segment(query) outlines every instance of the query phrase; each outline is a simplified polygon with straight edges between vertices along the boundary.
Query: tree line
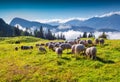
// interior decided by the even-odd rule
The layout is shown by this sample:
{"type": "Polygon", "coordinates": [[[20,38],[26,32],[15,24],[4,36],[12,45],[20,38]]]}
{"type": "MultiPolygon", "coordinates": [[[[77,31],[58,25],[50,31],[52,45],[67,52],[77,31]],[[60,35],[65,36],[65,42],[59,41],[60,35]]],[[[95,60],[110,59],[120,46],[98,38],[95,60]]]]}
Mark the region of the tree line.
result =
{"type": "Polygon", "coordinates": [[[13,30],[13,36],[33,36],[39,38],[45,39],[52,40],[58,39],[65,40],[65,36],[61,33],[61,34],[56,36],[56,35],[52,33],[50,29],[47,29],[47,32],[44,31],[42,26],[38,29],[40,30],[36,29],[35,29],[33,33],[32,32],[28,32],[27,28],[25,31],[19,29],[18,25],[17,28],[16,26],[13,30]]]}

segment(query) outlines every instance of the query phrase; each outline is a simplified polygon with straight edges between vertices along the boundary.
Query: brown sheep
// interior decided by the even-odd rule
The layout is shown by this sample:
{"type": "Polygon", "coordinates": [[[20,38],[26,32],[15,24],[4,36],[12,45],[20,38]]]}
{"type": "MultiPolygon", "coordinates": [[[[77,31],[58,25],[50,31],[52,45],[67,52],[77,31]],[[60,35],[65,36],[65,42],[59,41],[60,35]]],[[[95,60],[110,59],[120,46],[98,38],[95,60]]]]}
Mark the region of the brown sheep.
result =
{"type": "Polygon", "coordinates": [[[18,47],[15,47],[15,50],[18,51],[18,47]]]}
{"type": "Polygon", "coordinates": [[[46,49],[45,48],[40,46],[39,49],[40,52],[47,53],[46,49]]]}

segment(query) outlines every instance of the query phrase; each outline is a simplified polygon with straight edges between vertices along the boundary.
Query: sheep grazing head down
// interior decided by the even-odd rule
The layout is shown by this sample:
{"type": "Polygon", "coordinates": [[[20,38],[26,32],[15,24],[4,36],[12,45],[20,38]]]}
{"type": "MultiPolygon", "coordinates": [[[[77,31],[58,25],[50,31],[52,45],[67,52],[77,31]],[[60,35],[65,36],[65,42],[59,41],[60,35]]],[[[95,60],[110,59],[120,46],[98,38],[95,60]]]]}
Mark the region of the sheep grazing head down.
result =
{"type": "Polygon", "coordinates": [[[59,47],[55,49],[56,54],[57,52],[58,57],[62,56],[62,53],[63,51],[61,47],[59,47]]]}
{"type": "Polygon", "coordinates": [[[84,51],[85,51],[85,46],[82,44],[76,44],[75,47],[75,54],[79,54],[84,51]]]}
{"type": "Polygon", "coordinates": [[[87,56],[88,56],[92,59],[96,59],[96,55],[97,51],[96,47],[89,47],[91,48],[87,48],[85,52],[87,56]]]}

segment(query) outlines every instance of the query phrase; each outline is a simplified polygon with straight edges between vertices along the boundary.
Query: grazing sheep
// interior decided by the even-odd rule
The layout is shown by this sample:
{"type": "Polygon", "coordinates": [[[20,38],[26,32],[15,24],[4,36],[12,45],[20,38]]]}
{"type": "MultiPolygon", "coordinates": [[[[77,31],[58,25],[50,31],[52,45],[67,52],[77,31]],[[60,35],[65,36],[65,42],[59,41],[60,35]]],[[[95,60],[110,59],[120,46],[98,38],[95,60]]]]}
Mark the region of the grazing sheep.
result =
{"type": "Polygon", "coordinates": [[[15,47],[15,50],[18,51],[18,47],[15,47]]]}
{"type": "Polygon", "coordinates": [[[92,44],[92,40],[87,40],[88,45],[89,44],[92,44]]]}
{"type": "Polygon", "coordinates": [[[15,44],[20,44],[20,41],[15,41],[15,44]]]}
{"type": "Polygon", "coordinates": [[[41,43],[40,46],[45,46],[45,44],[43,43],[41,43]]]}
{"type": "Polygon", "coordinates": [[[67,49],[67,53],[68,53],[68,49],[71,49],[71,44],[67,43],[64,43],[60,44],[59,48],[60,46],[63,50],[67,49]]]}
{"type": "Polygon", "coordinates": [[[80,40],[79,43],[80,44],[84,44],[84,40],[80,40]]]}
{"type": "Polygon", "coordinates": [[[81,53],[79,52],[84,52],[85,50],[85,46],[82,44],[76,44],[75,47],[75,54],[78,55],[81,53]]]}
{"type": "Polygon", "coordinates": [[[61,47],[64,51],[66,48],[66,44],[64,43],[60,44],[59,47],[61,47]]]}
{"type": "Polygon", "coordinates": [[[21,46],[21,50],[33,49],[33,46],[21,46]]]}
{"type": "Polygon", "coordinates": [[[45,48],[40,46],[39,49],[40,52],[47,53],[46,49],[45,48]]]}
{"type": "Polygon", "coordinates": [[[94,47],[89,47],[91,48],[87,48],[85,52],[86,54],[86,56],[88,56],[92,59],[96,59],[96,57],[97,49],[94,47]]]}
{"type": "Polygon", "coordinates": [[[48,49],[55,51],[54,50],[54,45],[51,43],[48,44],[48,49]]]}
{"type": "Polygon", "coordinates": [[[62,57],[62,49],[63,48],[59,47],[55,49],[55,51],[58,56],[58,57],[62,57]]]}
{"type": "Polygon", "coordinates": [[[49,43],[45,43],[45,47],[48,47],[49,43]]]}
{"type": "Polygon", "coordinates": [[[72,45],[71,50],[74,55],[75,53],[75,45],[72,45]]]}
{"type": "Polygon", "coordinates": [[[56,43],[55,42],[54,47],[59,47],[60,43],[56,43]]]}
{"type": "Polygon", "coordinates": [[[100,41],[100,45],[103,45],[105,41],[104,40],[103,38],[100,38],[99,43],[100,41]]]}
{"type": "Polygon", "coordinates": [[[37,47],[38,47],[41,45],[39,44],[34,45],[37,47]]]}
{"type": "Polygon", "coordinates": [[[95,39],[94,42],[95,44],[99,44],[99,39],[95,39]]]}

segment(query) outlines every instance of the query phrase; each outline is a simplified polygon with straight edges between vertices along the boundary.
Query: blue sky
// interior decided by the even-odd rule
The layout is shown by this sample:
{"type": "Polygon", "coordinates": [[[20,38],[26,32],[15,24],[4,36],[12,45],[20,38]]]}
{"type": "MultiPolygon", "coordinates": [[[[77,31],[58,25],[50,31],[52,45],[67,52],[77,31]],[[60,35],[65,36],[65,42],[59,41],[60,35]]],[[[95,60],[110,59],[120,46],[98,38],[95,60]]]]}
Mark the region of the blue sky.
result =
{"type": "Polygon", "coordinates": [[[30,20],[34,20],[51,19],[60,19],[75,18],[73,17],[78,18],[76,17],[86,18],[98,15],[101,15],[106,13],[120,11],[120,1],[118,0],[8,0],[0,0],[0,18],[2,18],[8,23],[15,17],[19,17],[30,20]]]}

